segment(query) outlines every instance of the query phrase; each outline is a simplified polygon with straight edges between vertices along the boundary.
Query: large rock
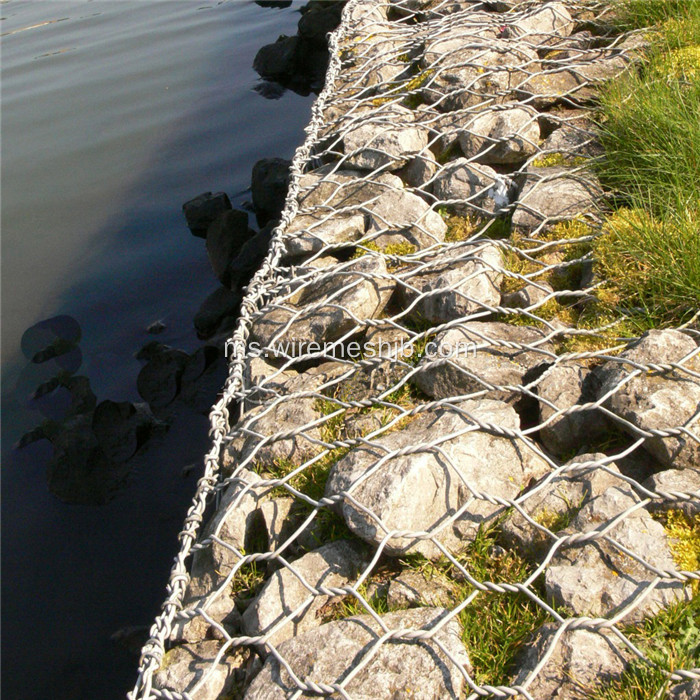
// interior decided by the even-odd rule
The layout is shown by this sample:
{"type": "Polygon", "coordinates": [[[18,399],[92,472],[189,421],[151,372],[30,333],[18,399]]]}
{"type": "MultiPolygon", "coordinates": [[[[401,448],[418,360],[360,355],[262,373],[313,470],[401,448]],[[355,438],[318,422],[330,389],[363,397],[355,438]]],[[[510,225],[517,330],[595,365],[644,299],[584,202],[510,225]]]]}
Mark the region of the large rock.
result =
{"type": "Polygon", "coordinates": [[[503,105],[480,114],[459,134],[459,144],[465,156],[469,159],[476,157],[480,162],[490,164],[508,164],[520,162],[537,152],[540,135],[540,129],[537,118],[537,113],[532,107],[522,106],[503,105]]]}
{"type": "Polygon", "coordinates": [[[347,371],[347,366],[340,363],[324,363],[318,367],[301,374],[289,373],[286,377],[280,376],[264,384],[265,391],[259,393],[258,398],[263,398],[267,393],[278,396],[262,405],[252,407],[235,428],[223,454],[223,465],[225,469],[233,468],[246,460],[265,466],[280,461],[297,464],[324,449],[319,442],[321,435],[319,422],[323,415],[319,406],[319,400],[308,392],[319,393],[327,384],[330,379],[340,376],[347,371]]]}
{"type": "Polygon", "coordinates": [[[428,148],[428,131],[414,123],[413,111],[397,105],[389,105],[374,113],[370,119],[360,121],[358,125],[350,128],[343,136],[343,145],[346,156],[345,165],[367,170],[374,170],[380,168],[395,170],[406,164],[411,158],[428,148]]]}
{"type": "Polygon", "coordinates": [[[327,0],[323,2],[309,3],[298,24],[298,34],[309,41],[320,46],[327,46],[327,35],[335,29],[339,23],[344,3],[340,0],[333,0],[329,3],[327,0]]]}
{"type": "Polygon", "coordinates": [[[666,496],[668,500],[654,500],[646,507],[653,512],[675,510],[681,510],[687,517],[692,518],[700,515],[700,470],[691,468],[678,470],[668,470],[653,475],[646,480],[644,485],[647,489],[666,496]]]}
{"type": "Polygon", "coordinates": [[[526,373],[549,361],[554,350],[542,331],[533,327],[512,325],[499,322],[469,322],[450,329],[439,334],[419,365],[419,371],[414,378],[415,384],[428,395],[436,399],[469,394],[484,391],[486,397],[507,400],[519,398],[521,394],[514,388],[523,384],[526,373]]]}
{"type": "Polygon", "coordinates": [[[228,285],[230,281],[230,273],[229,269],[231,262],[236,256],[245,242],[255,234],[248,226],[248,214],[240,210],[230,210],[225,212],[210,225],[207,232],[206,243],[208,257],[214,273],[223,285],[228,285]]]}
{"type": "Polygon", "coordinates": [[[247,284],[259,267],[268,252],[273,230],[277,222],[273,221],[269,223],[253,236],[245,241],[237,255],[232,260],[229,266],[228,277],[230,287],[234,290],[239,289],[247,284]]]}
{"type": "Polygon", "coordinates": [[[375,201],[367,204],[369,212],[367,233],[372,235],[372,242],[379,247],[406,241],[420,249],[427,248],[444,241],[447,226],[441,216],[420,197],[402,189],[393,189],[378,196],[375,201]]]}
{"type": "Polygon", "coordinates": [[[438,255],[419,271],[409,271],[402,279],[405,285],[399,285],[399,298],[404,307],[411,307],[409,316],[435,323],[451,321],[499,304],[501,273],[503,263],[500,248],[490,243],[476,243],[472,246],[461,248],[448,254],[438,255]]]}
{"type": "Polygon", "coordinates": [[[700,695],[700,680],[688,680],[669,688],[667,696],[668,700],[696,700],[700,695]]]}
{"type": "Polygon", "coordinates": [[[228,330],[233,327],[238,316],[241,302],[241,293],[220,286],[206,298],[195,315],[193,321],[198,337],[204,339],[209,338],[221,329],[228,330]]]}
{"type": "Polygon", "coordinates": [[[219,581],[227,576],[243,555],[243,550],[247,551],[251,549],[256,518],[254,513],[271,489],[266,480],[246,469],[239,469],[229,485],[223,493],[218,507],[203,532],[202,540],[214,536],[223,542],[213,541],[208,547],[195,551],[192,567],[192,579],[189,590],[190,597],[194,598],[208,594],[219,581]]]}
{"type": "Polygon", "coordinates": [[[527,446],[477,427],[476,420],[508,429],[518,429],[520,420],[514,410],[502,402],[483,400],[462,402],[457,409],[440,409],[427,412],[402,429],[376,438],[372,444],[355,447],[332,468],[326,484],[326,496],[331,497],[343,496],[338,507],[351,532],[377,546],[391,530],[407,533],[390,537],[385,544],[385,553],[395,556],[418,551],[428,557],[440,557],[440,550],[422,532],[451,548],[461,549],[474,537],[480,525],[500,511],[501,507],[485,500],[484,495],[501,499],[512,499],[531,478],[538,478],[548,471],[548,465],[527,446]],[[460,511],[455,523],[446,522],[460,511]]]}
{"type": "Polygon", "coordinates": [[[289,183],[289,175],[290,161],[280,158],[265,158],[255,163],[252,172],[251,187],[253,203],[257,212],[267,219],[278,218],[284,206],[286,196],[289,183]]]}
{"type": "Polygon", "coordinates": [[[521,686],[528,680],[554,644],[554,649],[527,688],[532,698],[563,700],[589,700],[596,688],[618,680],[626,669],[632,657],[631,653],[615,634],[606,630],[597,631],[584,629],[567,630],[555,641],[559,626],[549,622],[539,629],[535,641],[529,647],[523,656],[520,669],[513,682],[513,686],[521,686]]]}
{"type": "Polygon", "coordinates": [[[251,339],[259,344],[261,348],[271,347],[274,355],[298,356],[315,347],[312,343],[318,344],[322,350],[324,344],[336,341],[356,330],[361,331],[363,320],[377,318],[386,306],[393,290],[394,282],[388,279],[385,262],[381,255],[367,254],[356,260],[332,268],[285,299],[275,301],[252,324],[251,339]]]}
{"type": "MultiPolygon", "coordinates": [[[[524,45],[519,45],[507,40],[486,36],[482,27],[479,37],[467,36],[462,28],[457,28],[427,42],[421,65],[427,70],[434,71],[421,92],[427,101],[435,103],[444,111],[509,101],[532,73],[540,70],[539,59],[535,50],[524,45]]],[[[489,31],[497,36],[499,31],[497,21],[489,31]]]]}
{"type": "Polygon", "coordinates": [[[700,403],[700,380],[691,374],[677,370],[661,373],[648,369],[639,371],[635,364],[645,366],[679,363],[686,356],[696,353],[682,365],[692,372],[700,372],[700,359],[696,342],[689,336],[675,330],[650,330],[621,354],[618,360],[611,360],[603,366],[601,373],[602,384],[598,393],[599,399],[614,391],[604,404],[622,419],[621,427],[635,437],[639,436],[639,431],[659,430],[664,431],[683,429],[677,436],[663,437],[659,436],[649,437],[643,445],[663,465],[670,468],[697,468],[700,463],[700,435],[698,407],[700,403]],[[638,375],[630,379],[632,372],[638,375]]]}
{"type": "Polygon", "coordinates": [[[491,214],[500,214],[510,203],[509,190],[511,185],[507,179],[499,175],[487,165],[469,163],[466,158],[459,158],[445,166],[435,178],[432,188],[433,194],[441,203],[454,209],[457,214],[464,215],[476,212],[491,214]]]}
{"type": "Polygon", "coordinates": [[[282,79],[292,74],[297,66],[297,58],[300,48],[300,40],[298,36],[289,37],[281,34],[275,43],[261,47],[254,59],[253,68],[262,77],[270,79],[282,79]]]}
{"type": "Polygon", "coordinates": [[[231,202],[225,192],[205,192],[183,204],[183,212],[188,226],[193,235],[203,238],[206,238],[209,226],[220,216],[231,209],[231,202]]]}
{"type": "Polygon", "coordinates": [[[546,528],[555,534],[566,527],[585,504],[603,493],[610,487],[624,485],[617,465],[609,462],[603,453],[579,455],[565,464],[555,477],[546,477],[529,488],[527,498],[520,503],[520,510],[514,509],[502,523],[502,532],[506,543],[520,552],[522,556],[538,563],[542,561],[556,540],[531,522],[546,528]]]}
{"type": "Polygon", "coordinates": [[[574,29],[574,22],[563,2],[549,2],[540,6],[536,6],[508,25],[510,35],[520,43],[527,43],[537,47],[544,45],[556,44],[563,37],[568,37],[574,29]]]}
{"type": "Polygon", "coordinates": [[[208,595],[188,599],[188,604],[173,622],[171,633],[168,640],[171,644],[180,644],[184,643],[195,644],[207,639],[224,639],[224,634],[214,625],[210,624],[202,613],[219,625],[229,634],[234,634],[240,631],[241,623],[241,616],[235,606],[234,600],[228,593],[228,589],[224,591],[217,590],[208,595]]]}
{"type": "MultiPolygon", "coordinates": [[[[377,650],[374,645],[385,632],[371,616],[365,615],[329,623],[281,644],[278,651],[301,682],[329,685],[341,682],[348,672],[370,656],[367,662],[343,687],[345,695],[356,700],[391,700],[410,697],[414,700],[456,700],[462,697],[464,678],[460,669],[471,670],[470,660],[461,640],[460,625],[454,618],[440,628],[433,637],[420,641],[402,641],[401,637],[383,642],[377,650]],[[447,658],[437,642],[455,659],[459,666],[447,658]]],[[[270,655],[260,673],[255,679],[244,696],[245,700],[282,700],[292,695],[298,686],[274,656],[270,655]]],[[[382,622],[391,630],[431,629],[447,614],[443,608],[423,608],[382,615],[382,622]]],[[[316,693],[302,692],[300,698],[317,697],[316,693]]]]}
{"type": "Polygon", "coordinates": [[[286,256],[294,257],[316,253],[329,246],[336,248],[346,247],[364,235],[365,231],[365,216],[360,213],[345,215],[334,215],[330,212],[325,214],[307,215],[300,215],[296,217],[285,231],[286,256]]]}
{"type": "Polygon", "coordinates": [[[600,184],[593,174],[572,173],[563,168],[553,167],[530,167],[527,171],[527,175],[514,212],[512,222],[515,228],[530,230],[546,229],[563,220],[573,219],[580,215],[597,211],[597,204],[602,195],[600,184]]]}
{"type": "Polygon", "coordinates": [[[557,457],[561,458],[576,452],[585,447],[594,448],[610,434],[610,425],[600,409],[577,410],[580,405],[594,401],[597,393],[597,376],[588,369],[578,365],[557,364],[547,370],[538,382],[536,390],[539,400],[540,421],[543,425],[540,430],[540,437],[548,451],[557,457]]]}
{"type": "Polygon", "coordinates": [[[228,695],[245,675],[244,667],[248,654],[243,650],[223,654],[218,663],[214,664],[222,644],[217,641],[205,641],[198,644],[177,646],[165,654],[160,667],[156,672],[154,678],[154,687],[160,690],[181,693],[189,693],[196,687],[198,700],[215,700],[228,695]]]}
{"type": "MultiPolygon", "coordinates": [[[[629,605],[636,605],[623,619],[627,622],[637,622],[681,600],[689,599],[690,593],[678,579],[663,578],[647,596],[646,591],[654,584],[657,574],[617,548],[603,537],[598,537],[591,543],[572,544],[558,548],[545,573],[545,587],[549,598],[557,605],[564,606],[578,616],[605,617],[618,613],[629,605]]],[[[668,537],[663,526],[652,518],[644,508],[639,507],[640,499],[628,486],[613,486],[585,505],[567,528],[559,533],[559,537],[604,530],[607,536],[657,570],[671,571],[677,568],[670,549],[668,537]],[[622,516],[613,527],[609,525],[622,516]]]]}
{"type": "Polygon", "coordinates": [[[364,548],[355,542],[339,540],[323,546],[294,561],[291,570],[285,567],[277,571],[268,579],[259,595],[249,606],[243,614],[243,629],[248,636],[266,636],[270,644],[277,646],[282,642],[319,626],[322,622],[321,609],[337,596],[320,593],[320,589],[342,588],[351,585],[367,561],[364,548]],[[315,594],[310,592],[307,585],[317,590],[315,594]]]}

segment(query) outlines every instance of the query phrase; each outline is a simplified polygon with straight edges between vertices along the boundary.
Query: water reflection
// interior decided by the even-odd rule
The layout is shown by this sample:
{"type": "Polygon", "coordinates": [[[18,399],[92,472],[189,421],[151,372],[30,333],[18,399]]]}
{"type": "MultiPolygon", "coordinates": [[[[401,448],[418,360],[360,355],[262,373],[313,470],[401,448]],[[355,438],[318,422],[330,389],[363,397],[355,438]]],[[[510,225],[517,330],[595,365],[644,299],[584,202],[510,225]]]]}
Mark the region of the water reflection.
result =
{"type": "Polygon", "coordinates": [[[133,464],[132,458],[155,446],[154,440],[166,434],[175,417],[176,404],[183,404],[198,413],[206,414],[225,378],[226,364],[222,353],[216,346],[203,346],[191,354],[154,341],[147,343],[137,355],[145,363],[137,379],[137,389],[144,402],[104,400],[98,403],[87,376],[76,374],[83,364],[79,344],[82,334],[79,322],[66,314],[44,320],[27,329],[22,338],[22,351],[29,362],[21,373],[16,385],[15,396],[21,406],[39,414],[41,422],[22,436],[15,446],[20,450],[42,439],[51,443],[52,453],[46,465],[46,476],[50,493],[70,504],[101,505],[111,500],[125,483],[133,464]]]}

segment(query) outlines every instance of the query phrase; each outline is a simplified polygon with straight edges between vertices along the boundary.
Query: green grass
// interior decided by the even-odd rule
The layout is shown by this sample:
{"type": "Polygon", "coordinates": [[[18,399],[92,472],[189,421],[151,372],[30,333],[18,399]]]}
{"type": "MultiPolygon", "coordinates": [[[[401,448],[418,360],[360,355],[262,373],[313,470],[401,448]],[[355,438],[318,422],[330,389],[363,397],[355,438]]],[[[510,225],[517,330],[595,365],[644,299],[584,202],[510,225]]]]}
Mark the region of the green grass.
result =
{"type": "Polygon", "coordinates": [[[611,82],[603,91],[600,110],[601,139],[607,155],[598,165],[601,181],[615,193],[623,208],[611,217],[594,247],[600,272],[624,312],[643,319],[643,325],[658,327],[677,325],[689,319],[700,307],[700,213],[700,95],[700,0],[621,0],[617,19],[624,28],[652,27],[650,49],[643,65],[611,82]]]}

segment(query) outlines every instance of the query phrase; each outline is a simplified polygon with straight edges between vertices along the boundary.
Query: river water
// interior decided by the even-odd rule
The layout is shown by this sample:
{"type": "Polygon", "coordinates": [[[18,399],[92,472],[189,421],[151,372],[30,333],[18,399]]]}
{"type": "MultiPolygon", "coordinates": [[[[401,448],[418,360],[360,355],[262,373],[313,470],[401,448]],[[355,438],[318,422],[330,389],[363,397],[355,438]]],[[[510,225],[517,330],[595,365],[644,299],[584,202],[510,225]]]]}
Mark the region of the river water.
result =
{"type": "Polygon", "coordinates": [[[46,317],[67,314],[80,325],[80,374],[88,376],[98,400],[137,401],[136,377],[141,366],[133,354],[150,339],[146,326],[160,319],[166,328],[156,339],[190,352],[199,346],[191,321],[203,299],[217,287],[202,240],[189,234],[180,211],[183,202],[206,190],[226,190],[236,207],[247,200],[253,162],[267,156],[291,157],[310,115],[310,98],[281,90],[263,91],[251,65],[258,49],[282,33],[294,34],[301,2],[294,0],[289,7],[262,7],[250,0],[9,0],[0,3],[2,67],[2,484],[3,697],[42,700],[121,698],[134,681],[137,658],[110,641],[110,635],[124,626],[148,624],[158,610],[177,543],[176,539],[208,444],[206,416],[180,414],[164,439],[137,462],[124,489],[104,506],[69,506],[48,493],[45,467],[51,451],[45,439],[18,450],[15,441],[43,418],[28,406],[22,389],[28,361],[19,349],[24,330],[46,317]],[[182,469],[193,463],[197,466],[188,477],[182,469]]]}

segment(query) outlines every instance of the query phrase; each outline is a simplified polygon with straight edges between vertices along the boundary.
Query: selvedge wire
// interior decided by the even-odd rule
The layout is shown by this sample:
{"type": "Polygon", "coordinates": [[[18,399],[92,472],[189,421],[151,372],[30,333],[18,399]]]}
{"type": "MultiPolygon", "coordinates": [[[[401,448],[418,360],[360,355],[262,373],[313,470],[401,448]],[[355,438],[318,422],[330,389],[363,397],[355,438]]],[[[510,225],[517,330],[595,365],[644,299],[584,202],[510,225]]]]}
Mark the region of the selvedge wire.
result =
{"type": "MultiPolygon", "coordinates": [[[[218,669],[235,660],[246,672],[234,690],[241,693],[258,668],[245,650],[258,649],[267,657],[265,672],[284,674],[290,698],[308,693],[349,697],[388,645],[399,640],[429,643],[467,696],[530,697],[564,636],[580,629],[610,635],[629,656],[646,658],[622,630],[626,623],[685,596],[684,584],[700,578],[697,571],[681,571],[667,555],[659,565],[626,531],[653,506],[671,508],[698,501],[698,493],[643,484],[629,464],[649,453],[665,467],[698,453],[697,411],[676,422],[644,424],[621,403],[625,388],[651,375],[692,396],[700,383],[696,330],[668,337],[679,346],[662,361],[627,350],[631,340],[615,333],[622,319],[597,318],[594,324],[580,323],[587,305],[597,305],[604,282],[591,275],[591,242],[606,225],[605,196],[589,167],[598,154],[594,132],[580,113],[552,110],[553,105],[579,109],[589,101],[597,83],[625,69],[637,56],[637,35],[601,38],[570,30],[571,17],[587,3],[525,2],[502,14],[485,4],[413,0],[389,3],[350,0],[331,42],[326,86],[314,106],[306,140],[294,155],[288,197],[267,258],[249,286],[233,338],[229,378],[211,414],[212,447],[183,531],[165,602],[142,655],[138,682],[130,698],[209,698],[218,669]],[[482,684],[440,633],[468,613],[480,596],[522,594],[556,625],[536,661],[509,684],[482,684]],[[382,617],[387,594],[376,594],[381,570],[418,551],[471,590],[421,628],[390,628],[382,617]],[[331,605],[341,597],[375,624],[376,640],[335,679],[302,675],[285,655],[285,640],[317,627],[312,621],[346,618],[331,605]],[[621,557],[635,573],[636,588],[598,615],[575,609],[543,582],[555,567],[567,568],[566,551],[590,552],[604,546],[608,557],[621,557]],[[459,487],[443,487],[445,512],[424,527],[409,527],[371,490],[397,466],[420,458],[442,466],[459,487]],[[511,533],[513,551],[546,541],[524,580],[495,582],[474,577],[465,553],[477,527],[496,524],[511,533]],[[370,544],[355,575],[312,581],[297,562],[336,535],[322,525],[335,517],[344,521],[345,535],[370,544]],[[224,620],[251,572],[302,590],[299,604],[282,605],[279,620],[229,623],[224,620]],[[185,690],[153,685],[166,644],[196,644],[207,635],[223,642],[185,690]],[[463,466],[469,441],[498,450],[515,445],[525,479],[508,487],[512,474],[490,487],[463,466]],[[556,529],[544,519],[541,504],[582,479],[608,479],[599,494],[590,483],[581,503],[559,514],[582,529],[556,529]],[[573,396],[545,390],[552,373],[569,371],[598,379],[599,388],[573,396]],[[595,528],[576,518],[598,500],[617,505],[595,528]],[[469,345],[474,363],[453,354],[431,356],[426,350],[444,351],[454,339],[469,345]],[[287,509],[282,525],[259,527],[265,505],[287,509]],[[578,462],[566,457],[572,432],[587,449],[578,462]],[[199,532],[210,495],[217,494],[217,510],[203,534],[199,532]],[[356,339],[364,342],[364,354],[349,352],[356,339]],[[490,129],[481,119],[510,119],[490,129]],[[397,341],[408,353],[378,345],[397,341]],[[266,537],[264,546],[252,541],[253,531],[266,537]],[[611,433],[618,444],[601,450],[611,433]],[[241,412],[234,426],[229,411],[241,412]],[[387,21],[387,7],[399,16],[387,21]],[[518,541],[518,527],[530,540],[518,541]]],[[[677,669],[669,679],[700,679],[699,669],[677,669]]],[[[588,4],[598,18],[605,4],[588,4]]],[[[245,697],[254,700],[258,679],[245,697]]]]}

